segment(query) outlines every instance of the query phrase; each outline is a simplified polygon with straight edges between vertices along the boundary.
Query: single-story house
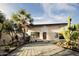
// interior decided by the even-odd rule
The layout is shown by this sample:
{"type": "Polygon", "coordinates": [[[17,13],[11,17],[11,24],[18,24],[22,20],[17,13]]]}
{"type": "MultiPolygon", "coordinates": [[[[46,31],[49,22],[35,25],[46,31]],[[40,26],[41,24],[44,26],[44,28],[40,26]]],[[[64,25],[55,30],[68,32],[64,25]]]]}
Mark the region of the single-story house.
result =
{"type": "Polygon", "coordinates": [[[28,28],[28,32],[27,32],[30,36],[31,34],[31,37],[35,39],[48,40],[52,40],[58,38],[59,38],[59,34],[58,34],[60,30],[60,28],[65,27],[63,26],[67,26],[67,23],[55,23],[53,24],[36,24],[30,25],[32,26],[28,28]]]}

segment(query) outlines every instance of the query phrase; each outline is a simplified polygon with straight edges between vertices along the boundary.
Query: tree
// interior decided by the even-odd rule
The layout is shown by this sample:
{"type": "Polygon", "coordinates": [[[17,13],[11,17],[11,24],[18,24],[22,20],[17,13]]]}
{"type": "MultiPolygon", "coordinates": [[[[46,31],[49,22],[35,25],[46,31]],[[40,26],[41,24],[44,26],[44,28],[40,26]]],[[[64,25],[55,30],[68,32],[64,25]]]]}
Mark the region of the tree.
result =
{"type": "Polygon", "coordinates": [[[66,42],[67,48],[70,44],[71,40],[71,28],[72,30],[71,25],[71,18],[69,16],[67,20],[68,22],[67,28],[68,29],[62,28],[62,34],[64,37],[66,42]]]}
{"type": "Polygon", "coordinates": [[[9,33],[14,31],[13,24],[13,22],[9,21],[11,20],[8,20],[4,21],[4,30],[3,28],[4,32],[7,32],[9,34],[11,34],[9,33]]]}
{"type": "Polygon", "coordinates": [[[25,40],[26,29],[26,27],[28,32],[28,27],[31,23],[32,24],[33,19],[32,19],[30,14],[26,13],[27,12],[23,9],[20,10],[15,14],[12,15],[12,19],[16,22],[17,22],[17,23],[20,27],[22,31],[23,35],[23,39],[25,40]]]}
{"type": "Polygon", "coordinates": [[[72,18],[71,20],[70,15],[67,20],[68,20],[68,29],[66,33],[68,36],[67,40],[68,46],[70,44],[71,36],[71,24],[72,18]]]}
{"type": "Polygon", "coordinates": [[[8,34],[9,34],[12,39],[12,43],[14,39],[14,34],[13,36],[14,32],[14,28],[13,25],[14,23],[13,22],[9,20],[5,20],[4,23],[4,27],[3,31],[8,34]]]}
{"type": "Polygon", "coordinates": [[[5,18],[4,14],[0,11],[0,26],[1,24],[0,31],[0,39],[1,39],[3,27],[5,25],[3,24],[6,18],[5,18]]]}

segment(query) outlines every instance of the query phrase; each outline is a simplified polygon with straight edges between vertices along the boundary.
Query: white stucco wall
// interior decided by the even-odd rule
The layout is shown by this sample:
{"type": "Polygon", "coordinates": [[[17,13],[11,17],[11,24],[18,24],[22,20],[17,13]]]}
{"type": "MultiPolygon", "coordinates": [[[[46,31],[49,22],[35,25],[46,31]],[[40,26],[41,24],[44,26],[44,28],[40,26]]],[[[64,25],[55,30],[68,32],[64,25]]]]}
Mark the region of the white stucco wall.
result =
{"type": "Polygon", "coordinates": [[[39,39],[43,40],[43,32],[46,32],[47,33],[46,37],[47,36],[46,40],[50,40],[55,39],[55,35],[52,33],[57,32],[59,31],[61,27],[65,26],[67,25],[56,25],[54,26],[40,26],[36,27],[38,26],[34,27],[33,27],[28,30],[28,34],[31,35],[31,32],[39,32],[40,34],[40,35],[39,39]]]}

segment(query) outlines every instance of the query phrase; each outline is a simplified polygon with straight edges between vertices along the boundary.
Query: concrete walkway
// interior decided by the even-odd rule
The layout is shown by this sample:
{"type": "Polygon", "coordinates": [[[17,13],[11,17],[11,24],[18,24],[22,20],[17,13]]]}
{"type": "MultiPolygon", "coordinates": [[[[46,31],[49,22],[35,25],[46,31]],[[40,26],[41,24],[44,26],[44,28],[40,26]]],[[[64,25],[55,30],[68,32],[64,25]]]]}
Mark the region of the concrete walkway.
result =
{"type": "Polygon", "coordinates": [[[27,44],[19,48],[18,48],[14,51],[7,56],[79,56],[79,53],[74,51],[62,48],[57,46],[53,44],[47,43],[31,43],[27,44]]]}

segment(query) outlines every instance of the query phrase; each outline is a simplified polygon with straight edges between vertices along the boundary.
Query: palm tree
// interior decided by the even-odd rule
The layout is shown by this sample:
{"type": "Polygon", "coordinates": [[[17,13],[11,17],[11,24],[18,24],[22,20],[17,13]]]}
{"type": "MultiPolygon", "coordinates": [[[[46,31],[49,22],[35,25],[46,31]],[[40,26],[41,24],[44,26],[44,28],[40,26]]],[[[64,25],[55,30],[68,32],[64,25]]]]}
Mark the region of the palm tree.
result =
{"type": "Polygon", "coordinates": [[[1,39],[3,27],[5,25],[3,24],[5,20],[5,18],[4,14],[0,11],[0,25],[1,23],[0,32],[0,39],[1,39]]]}
{"type": "Polygon", "coordinates": [[[21,30],[22,28],[23,38],[25,41],[25,33],[28,31],[28,27],[31,23],[32,24],[33,19],[32,19],[30,14],[26,13],[27,12],[23,9],[22,9],[18,11],[18,13],[12,15],[12,19],[17,22],[18,25],[19,23],[21,30]],[[27,31],[26,30],[27,28],[27,31]]]}

